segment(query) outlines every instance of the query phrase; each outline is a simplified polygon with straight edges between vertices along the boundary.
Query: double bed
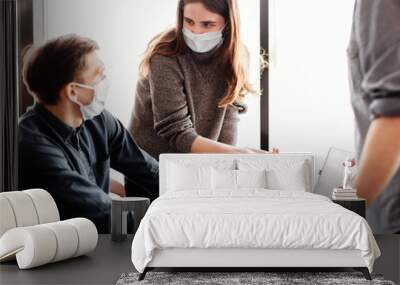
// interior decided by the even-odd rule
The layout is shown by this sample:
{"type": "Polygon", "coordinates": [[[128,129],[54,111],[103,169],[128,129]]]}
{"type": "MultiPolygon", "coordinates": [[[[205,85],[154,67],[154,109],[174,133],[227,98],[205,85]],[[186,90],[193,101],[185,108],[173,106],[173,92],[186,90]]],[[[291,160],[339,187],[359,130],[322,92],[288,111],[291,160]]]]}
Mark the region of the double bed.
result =
{"type": "Polygon", "coordinates": [[[164,154],[160,156],[160,197],[153,202],[141,222],[132,243],[132,262],[140,274],[139,279],[143,279],[147,271],[157,268],[229,268],[245,271],[250,268],[293,267],[331,267],[349,267],[361,270],[366,278],[370,279],[374,261],[381,254],[366,220],[360,216],[334,203],[327,197],[312,193],[314,182],[314,156],[308,153],[289,153],[276,155],[240,155],[164,154]]]}

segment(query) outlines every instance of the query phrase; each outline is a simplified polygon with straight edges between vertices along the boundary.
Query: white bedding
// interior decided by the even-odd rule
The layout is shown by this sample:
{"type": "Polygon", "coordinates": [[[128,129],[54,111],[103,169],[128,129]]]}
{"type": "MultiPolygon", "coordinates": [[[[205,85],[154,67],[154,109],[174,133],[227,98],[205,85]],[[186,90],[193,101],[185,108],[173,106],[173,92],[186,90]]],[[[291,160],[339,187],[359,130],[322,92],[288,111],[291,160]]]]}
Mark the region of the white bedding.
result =
{"type": "Polygon", "coordinates": [[[221,191],[208,195],[204,192],[194,191],[173,192],[162,195],[152,203],[145,216],[141,222],[132,244],[132,261],[136,269],[141,273],[152,258],[155,249],[175,248],[239,248],[340,249],[359,249],[366,265],[372,273],[373,262],[381,254],[367,222],[360,216],[334,203],[324,196],[305,192],[258,189],[247,189],[239,191],[221,191]]]}

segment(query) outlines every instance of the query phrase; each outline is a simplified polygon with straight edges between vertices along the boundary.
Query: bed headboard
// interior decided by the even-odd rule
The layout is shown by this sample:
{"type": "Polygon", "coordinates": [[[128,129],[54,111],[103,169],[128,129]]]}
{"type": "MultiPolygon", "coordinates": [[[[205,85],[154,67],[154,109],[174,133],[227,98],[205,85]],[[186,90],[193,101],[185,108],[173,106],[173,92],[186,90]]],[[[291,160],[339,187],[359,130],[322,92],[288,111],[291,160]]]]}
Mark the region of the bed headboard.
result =
{"type": "Polygon", "coordinates": [[[161,195],[165,193],[168,179],[167,171],[168,167],[168,163],[172,162],[179,163],[186,163],[194,166],[199,165],[204,165],[206,164],[211,166],[224,164],[225,165],[229,165],[236,169],[238,160],[243,159],[267,160],[272,162],[275,161],[283,161],[281,160],[290,161],[305,161],[308,165],[310,170],[309,173],[310,188],[306,190],[312,193],[315,183],[315,170],[314,155],[311,153],[291,153],[269,154],[183,154],[181,153],[177,154],[161,154],[159,161],[159,194],[161,195]]]}

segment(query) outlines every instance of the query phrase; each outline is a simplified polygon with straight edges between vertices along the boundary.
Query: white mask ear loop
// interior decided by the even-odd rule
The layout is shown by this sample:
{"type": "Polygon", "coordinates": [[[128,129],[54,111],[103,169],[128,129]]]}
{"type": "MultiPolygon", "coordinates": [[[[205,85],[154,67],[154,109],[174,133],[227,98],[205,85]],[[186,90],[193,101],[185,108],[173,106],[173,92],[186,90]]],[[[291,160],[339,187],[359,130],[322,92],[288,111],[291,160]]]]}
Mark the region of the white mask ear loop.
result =
{"type": "Polygon", "coordinates": [[[72,84],[73,84],[80,87],[88,89],[94,90],[94,87],[89,85],[79,83],[75,82],[72,82],[72,84]]]}
{"type": "MultiPolygon", "coordinates": [[[[94,87],[93,87],[89,85],[79,83],[75,82],[72,82],[73,85],[78,86],[82,88],[91,89],[89,90],[94,90],[94,87]]],[[[79,105],[79,106],[83,106],[83,104],[82,103],[78,101],[78,99],[77,95],[73,95],[75,96],[69,96],[70,100],[79,105]]]]}
{"type": "Polygon", "coordinates": [[[92,101],[87,105],[82,104],[78,101],[76,96],[70,98],[72,101],[77,103],[80,107],[83,119],[86,120],[92,119],[103,111],[105,107],[105,103],[108,91],[108,81],[106,77],[97,82],[95,86],[91,86],[74,82],[73,83],[80,87],[89,89],[94,91],[94,95],[92,101]]]}

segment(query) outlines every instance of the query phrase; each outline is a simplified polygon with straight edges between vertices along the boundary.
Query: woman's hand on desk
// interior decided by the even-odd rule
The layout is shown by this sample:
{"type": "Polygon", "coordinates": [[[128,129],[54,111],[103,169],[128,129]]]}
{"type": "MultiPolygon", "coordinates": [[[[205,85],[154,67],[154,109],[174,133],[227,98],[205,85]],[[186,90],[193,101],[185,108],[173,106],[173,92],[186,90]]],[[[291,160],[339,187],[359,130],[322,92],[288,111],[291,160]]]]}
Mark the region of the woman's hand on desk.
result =
{"type": "Polygon", "coordinates": [[[234,146],[219,142],[217,142],[201,136],[198,136],[194,141],[191,148],[191,153],[215,153],[248,154],[279,154],[279,149],[273,147],[272,151],[268,151],[246,147],[243,148],[234,146]]]}
{"type": "Polygon", "coordinates": [[[272,151],[266,151],[261,149],[257,149],[245,147],[246,148],[239,148],[239,153],[256,154],[279,154],[279,149],[277,148],[273,148],[272,151]]]}

